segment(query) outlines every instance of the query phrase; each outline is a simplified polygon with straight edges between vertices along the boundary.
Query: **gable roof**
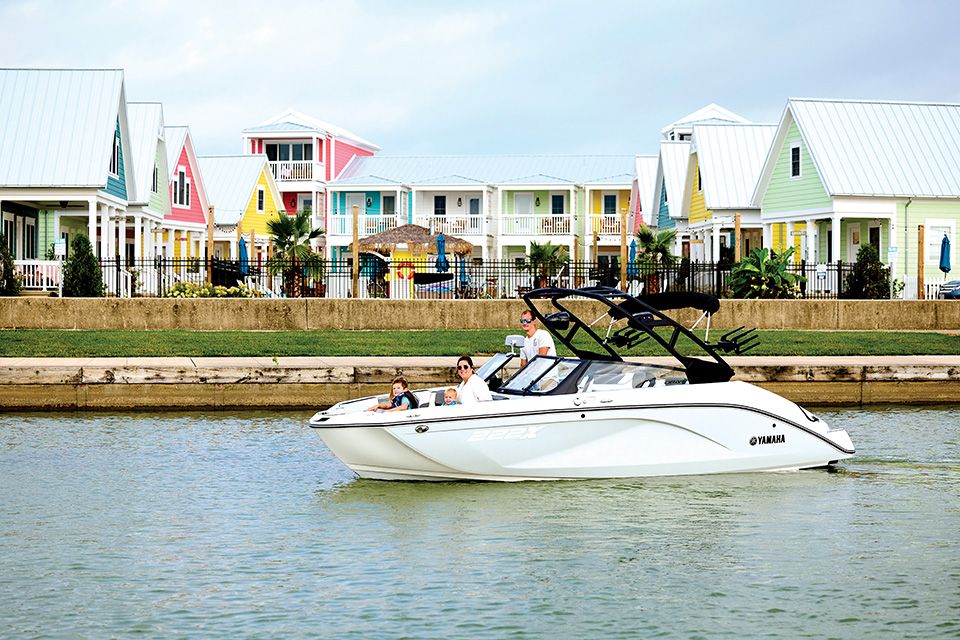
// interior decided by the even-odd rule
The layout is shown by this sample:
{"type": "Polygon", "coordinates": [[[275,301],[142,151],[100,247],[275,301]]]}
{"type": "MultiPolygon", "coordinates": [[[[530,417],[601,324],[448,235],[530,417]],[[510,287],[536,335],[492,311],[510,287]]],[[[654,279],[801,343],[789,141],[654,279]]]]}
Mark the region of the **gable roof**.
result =
{"type": "Polygon", "coordinates": [[[752,197],[769,149],[777,130],[777,124],[696,124],[693,129],[692,152],[696,152],[699,165],[706,208],[711,210],[745,208],[753,208],[752,197]]]}
{"type": "Polygon", "coordinates": [[[272,180],[272,174],[267,168],[267,157],[263,154],[242,154],[223,156],[203,156],[198,159],[205,183],[209,200],[214,207],[214,224],[227,226],[234,225],[240,222],[251,200],[262,173],[266,173],[268,185],[275,200],[279,201],[279,194],[272,180]]]}
{"type": "Polygon", "coordinates": [[[118,118],[121,122],[121,143],[123,147],[128,193],[133,193],[132,166],[126,123],[123,71],[119,69],[105,70],[39,69],[0,69],[0,135],[5,151],[0,156],[0,186],[47,187],[105,187],[118,118]]]}
{"type": "Polygon", "coordinates": [[[437,175],[449,179],[455,177],[459,184],[477,183],[485,185],[508,184],[579,185],[599,181],[606,183],[615,176],[624,184],[630,183],[635,155],[608,156],[576,155],[552,156],[524,155],[479,155],[475,156],[375,156],[355,157],[344,168],[338,180],[329,184],[333,187],[339,185],[380,184],[385,180],[411,186],[437,184],[437,175]]]}
{"type": "Polygon", "coordinates": [[[670,131],[679,128],[687,129],[695,123],[707,123],[712,122],[717,123],[721,122],[747,124],[748,120],[712,102],[711,104],[698,110],[663,128],[661,132],[664,137],[668,137],[670,131]]]}
{"type": "Polygon", "coordinates": [[[164,136],[162,105],[158,103],[139,103],[131,102],[126,105],[130,131],[131,147],[129,155],[134,159],[135,175],[135,194],[128,198],[131,202],[144,203],[149,202],[152,184],[153,170],[157,160],[158,147],[164,136]]]}
{"type": "Polygon", "coordinates": [[[648,156],[636,156],[634,174],[634,178],[638,191],[636,200],[640,205],[643,222],[648,225],[653,225],[656,215],[654,198],[657,191],[656,186],[657,170],[660,157],[654,155],[648,156]]]}
{"type": "Polygon", "coordinates": [[[165,144],[167,155],[168,181],[172,180],[176,172],[177,164],[183,148],[187,141],[189,134],[189,127],[185,126],[167,126],[164,128],[165,138],[165,144]]]}
{"type": "Polygon", "coordinates": [[[762,198],[790,128],[795,121],[827,192],[832,196],[854,196],[960,198],[960,104],[804,99],[791,98],[787,102],[775,139],[768,154],[753,198],[755,203],[762,198]]]}
{"type": "Polygon", "coordinates": [[[242,130],[244,134],[251,133],[287,132],[294,131],[306,133],[313,132],[323,135],[330,135],[367,148],[373,151],[380,151],[379,147],[372,143],[343,128],[307,115],[293,109],[287,110],[267,120],[259,125],[242,130]]]}
{"type": "Polygon", "coordinates": [[[691,143],[686,141],[662,141],[660,148],[660,159],[663,181],[667,194],[667,202],[670,218],[676,218],[681,217],[683,199],[685,190],[688,163],[690,154],[691,143]]]}

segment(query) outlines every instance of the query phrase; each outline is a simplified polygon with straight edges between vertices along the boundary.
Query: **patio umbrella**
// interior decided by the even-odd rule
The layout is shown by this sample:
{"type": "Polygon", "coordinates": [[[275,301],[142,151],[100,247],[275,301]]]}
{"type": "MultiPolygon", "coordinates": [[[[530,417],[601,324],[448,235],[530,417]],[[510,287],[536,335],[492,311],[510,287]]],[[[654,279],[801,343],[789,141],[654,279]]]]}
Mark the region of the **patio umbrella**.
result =
{"type": "Polygon", "coordinates": [[[635,262],[636,258],[636,239],[632,239],[629,248],[629,260],[627,270],[628,275],[633,276],[638,275],[638,269],[635,262]]]}
{"type": "Polygon", "coordinates": [[[462,256],[460,256],[460,274],[459,279],[461,287],[467,287],[469,284],[469,277],[467,273],[466,268],[465,258],[462,256]]]}
{"type": "Polygon", "coordinates": [[[946,233],[942,239],[941,246],[939,266],[940,270],[946,274],[951,271],[950,254],[950,241],[946,233]]]}
{"type": "Polygon", "coordinates": [[[436,246],[438,257],[436,263],[437,272],[443,273],[447,272],[450,267],[449,260],[447,259],[445,247],[445,239],[443,233],[440,233],[437,237],[436,242],[436,246]]]}
{"type": "Polygon", "coordinates": [[[243,275],[247,275],[249,269],[248,264],[247,245],[244,238],[240,238],[238,245],[239,272],[243,275]]]}

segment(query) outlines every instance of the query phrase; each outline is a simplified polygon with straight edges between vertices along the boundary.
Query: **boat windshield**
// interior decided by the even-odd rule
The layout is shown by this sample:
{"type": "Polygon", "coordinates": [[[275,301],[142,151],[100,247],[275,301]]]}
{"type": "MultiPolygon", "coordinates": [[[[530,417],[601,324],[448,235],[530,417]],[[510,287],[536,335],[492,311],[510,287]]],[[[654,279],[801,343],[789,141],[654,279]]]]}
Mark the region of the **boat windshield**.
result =
{"type": "Polygon", "coordinates": [[[488,383],[491,378],[499,373],[515,356],[514,354],[497,353],[479,368],[474,372],[483,380],[488,383]]]}
{"type": "Polygon", "coordinates": [[[500,390],[518,393],[546,393],[557,386],[582,364],[581,360],[544,356],[538,355],[506,382],[500,390]]]}
{"type": "Polygon", "coordinates": [[[685,370],[679,367],[661,365],[624,362],[595,361],[590,363],[577,382],[577,391],[583,393],[657,386],[667,386],[688,383],[685,370]]]}

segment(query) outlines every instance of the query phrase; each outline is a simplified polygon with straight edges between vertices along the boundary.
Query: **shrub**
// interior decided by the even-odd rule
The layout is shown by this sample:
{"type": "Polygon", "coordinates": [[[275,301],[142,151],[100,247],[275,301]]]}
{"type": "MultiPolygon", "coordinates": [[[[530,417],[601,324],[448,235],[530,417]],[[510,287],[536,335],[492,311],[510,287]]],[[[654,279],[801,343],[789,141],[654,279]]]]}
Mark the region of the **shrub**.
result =
{"type": "Polygon", "coordinates": [[[78,233],[71,243],[71,255],[63,262],[63,280],[62,293],[63,297],[102,297],[105,290],[101,268],[95,255],[88,237],[82,233],[78,233]]]}
{"type": "Polygon", "coordinates": [[[853,270],[844,280],[844,288],[841,294],[841,298],[854,299],[886,299],[890,297],[890,268],[883,265],[880,261],[877,249],[871,244],[865,244],[860,247],[853,270]]]}
{"type": "Polygon", "coordinates": [[[792,247],[779,254],[772,254],[765,248],[754,249],[750,254],[732,268],[730,285],[733,298],[751,298],[784,299],[797,297],[800,282],[805,282],[806,278],[790,273],[788,269],[794,248],[792,247]]]}
{"type": "Polygon", "coordinates": [[[4,235],[0,232],[0,295],[5,296],[16,296],[20,293],[22,278],[20,274],[16,273],[13,256],[8,247],[6,239],[4,235]]]}
{"type": "Polygon", "coordinates": [[[261,297],[258,293],[242,285],[230,287],[208,284],[203,285],[187,282],[178,282],[165,293],[163,297],[170,298],[248,298],[261,297]]]}

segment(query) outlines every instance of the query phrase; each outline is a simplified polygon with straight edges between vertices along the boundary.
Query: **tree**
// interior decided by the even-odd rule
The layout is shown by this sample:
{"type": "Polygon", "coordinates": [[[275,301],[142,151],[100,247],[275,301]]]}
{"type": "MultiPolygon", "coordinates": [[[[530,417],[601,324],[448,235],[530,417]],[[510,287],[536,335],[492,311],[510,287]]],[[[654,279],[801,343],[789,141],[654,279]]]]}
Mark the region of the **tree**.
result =
{"type": "Polygon", "coordinates": [[[105,289],[103,279],[102,271],[97,259],[93,252],[91,244],[87,236],[82,233],[78,233],[71,243],[71,254],[63,263],[63,277],[62,296],[67,297],[103,297],[105,289]]]}
{"type": "Polygon", "coordinates": [[[312,227],[310,211],[299,210],[294,217],[278,211],[278,217],[267,221],[267,230],[272,235],[276,250],[272,258],[267,263],[267,270],[272,275],[283,273],[284,288],[288,296],[297,297],[301,296],[303,276],[322,278],[325,271],[325,260],[313,250],[309,242],[324,235],[324,230],[312,227]]]}
{"type": "Polygon", "coordinates": [[[877,249],[871,244],[865,244],[860,247],[853,270],[845,279],[845,285],[841,298],[858,299],[885,299],[890,297],[890,268],[883,265],[880,261],[877,249]]]}
{"type": "Polygon", "coordinates": [[[642,225],[636,235],[640,245],[636,260],[636,264],[644,279],[644,292],[651,294],[660,293],[660,278],[662,269],[673,265],[677,260],[677,256],[672,253],[672,248],[675,244],[677,233],[675,229],[663,230],[656,233],[645,225],[642,225]]]}
{"type": "Polygon", "coordinates": [[[765,248],[756,248],[739,263],[732,267],[730,287],[734,298],[754,298],[779,299],[796,298],[798,290],[798,283],[807,281],[804,277],[793,274],[788,269],[794,249],[792,246],[780,254],[771,253],[765,248]]]}
{"type": "Polygon", "coordinates": [[[0,295],[5,296],[16,296],[20,294],[21,284],[21,276],[16,273],[13,256],[7,245],[7,241],[4,234],[0,233],[0,295]]]}
{"type": "Polygon", "coordinates": [[[537,272],[537,287],[541,288],[549,286],[552,273],[569,262],[569,256],[564,245],[553,245],[549,241],[542,245],[536,242],[531,242],[530,249],[528,253],[530,271],[537,272]]]}

